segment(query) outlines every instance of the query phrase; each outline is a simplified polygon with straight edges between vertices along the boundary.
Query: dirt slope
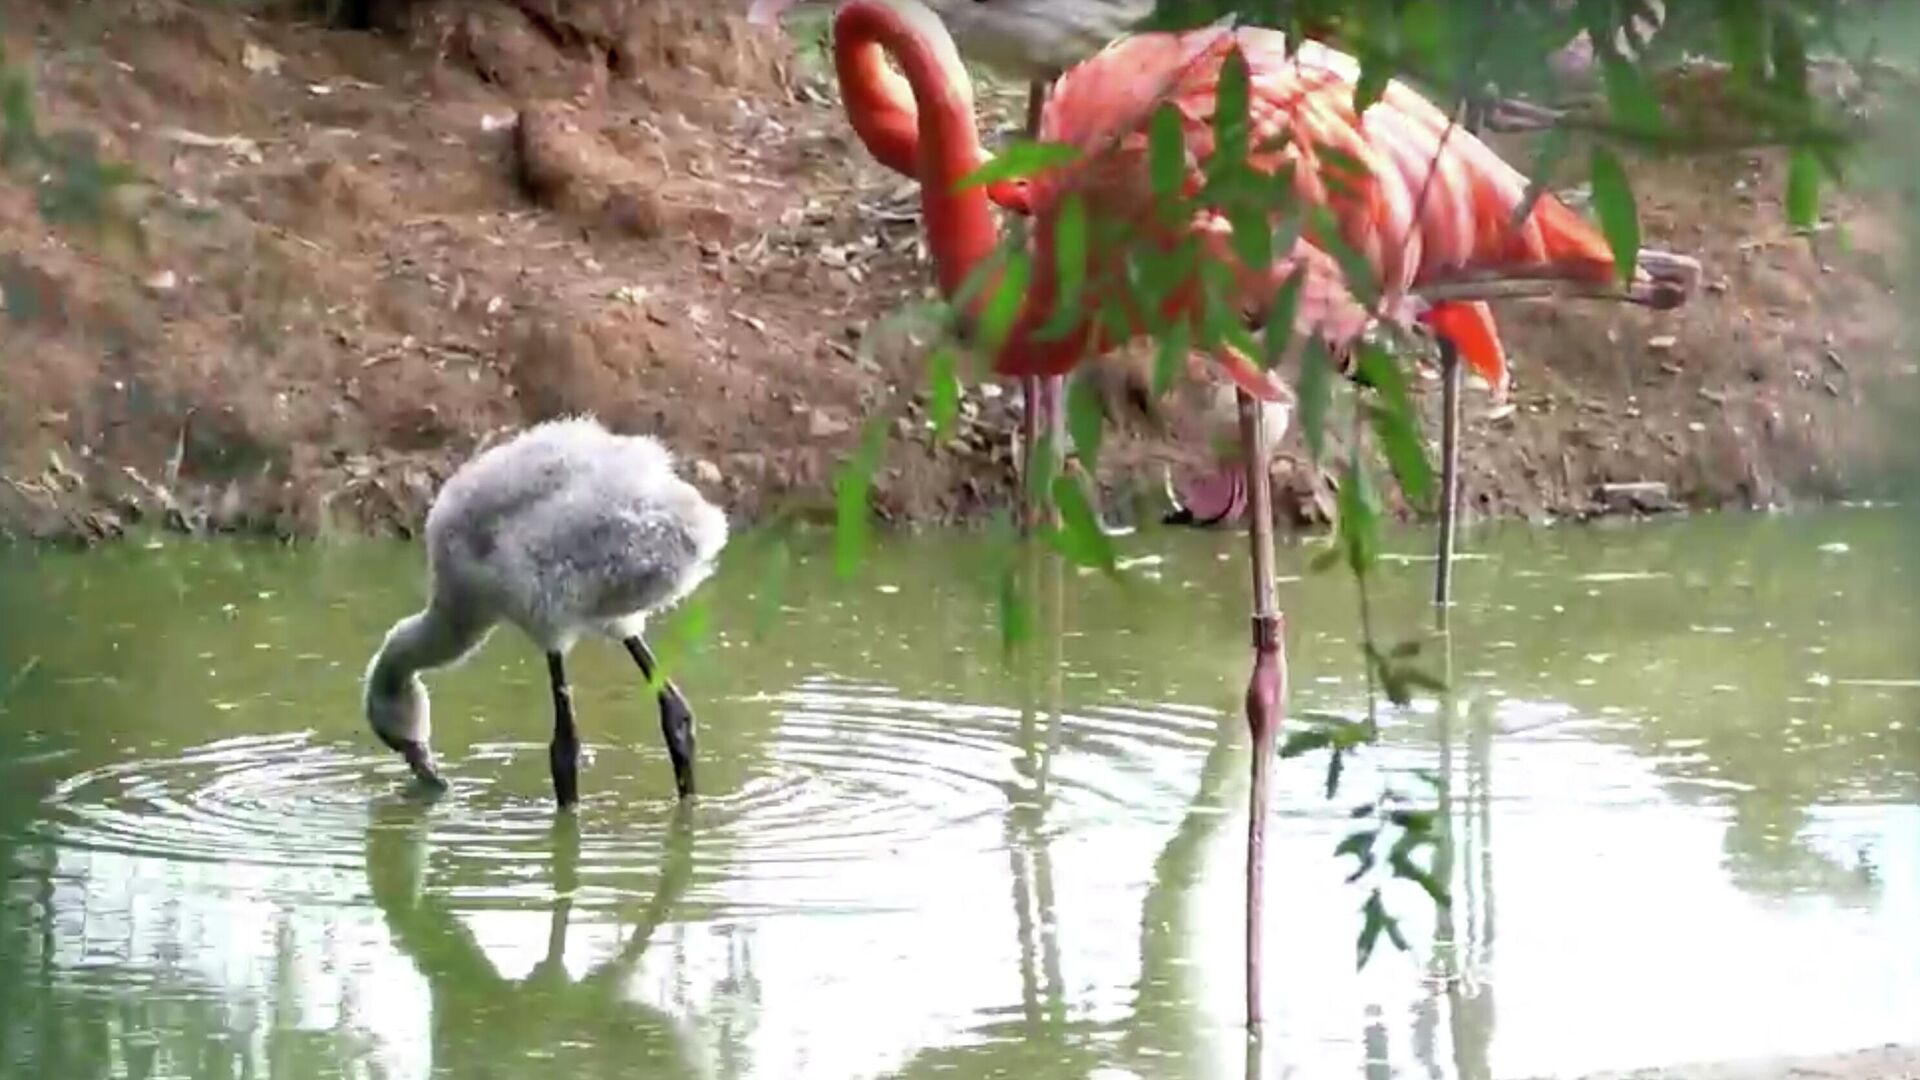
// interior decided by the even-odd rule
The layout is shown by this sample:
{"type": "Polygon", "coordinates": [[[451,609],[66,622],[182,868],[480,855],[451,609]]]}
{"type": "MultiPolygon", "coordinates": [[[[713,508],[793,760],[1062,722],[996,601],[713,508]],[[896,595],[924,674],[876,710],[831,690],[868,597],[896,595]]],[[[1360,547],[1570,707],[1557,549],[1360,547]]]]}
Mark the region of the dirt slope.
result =
{"type": "MultiPolygon", "coordinates": [[[[513,5],[418,1],[387,31],[333,29],[168,0],[78,8],[30,0],[9,5],[4,55],[34,73],[43,128],[91,132],[107,159],[131,162],[146,182],[115,198],[145,221],[144,251],[43,222],[26,174],[0,180],[0,529],[34,535],[111,536],[138,518],[304,536],[336,528],[414,528],[446,471],[484,442],[535,419],[590,408],[618,426],[662,433],[692,462],[695,479],[745,522],[780,504],[826,504],[828,480],[867,417],[907,406],[923,376],[904,330],[881,320],[928,288],[911,187],[869,162],[837,110],[834,90],[781,39],[749,29],[715,3],[575,3],[563,25],[513,5]]],[[[1833,209],[1854,247],[1817,258],[1780,226],[1781,167],[1771,155],[1644,163],[1635,172],[1650,243],[1699,254],[1712,289],[1677,317],[1591,307],[1512,306],[1502,314],[1517,367],[1514,410],[1492,417],[1476,395],[1467,439],[1469,503],[1486,513],[1583,514],[1635,504],[1603,495],[1603,482],[1658,481],[1680,505],[1752,505],[1845,494],[1896,446],[1872,403],[1901,399],[1917,379],[1896,334],[1896,232],[1880,212],[1844,197],[1833,209]]],[[[1013,393],[969,392],[959,435],[938,448],[904,411],[877,490],[882,512],[902,522],[966,521],[1008,504],[1013,393]]],[[[1194,454],[1161,438],[1121,437],[1102,464],[1111,508],[1124,515],[1128,487],[1159,485],[1155,462],[1194,454]]],[[[1021,94],[986,90],[999,130],[1010,128],[1021,94]]],[[[1289,491],[1304,494],[1303,470],[1283,465],[1289,491]]]]}

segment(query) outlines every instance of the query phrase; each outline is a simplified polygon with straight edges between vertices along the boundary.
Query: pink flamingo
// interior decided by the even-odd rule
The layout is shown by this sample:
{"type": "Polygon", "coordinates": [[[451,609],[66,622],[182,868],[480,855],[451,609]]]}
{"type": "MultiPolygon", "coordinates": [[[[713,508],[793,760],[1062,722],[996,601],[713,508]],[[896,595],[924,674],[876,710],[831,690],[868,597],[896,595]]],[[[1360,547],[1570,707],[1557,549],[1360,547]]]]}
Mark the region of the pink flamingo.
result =
{"type": "MultiPolygon", "coordinates": [[[[1033,285],[993,359],[996,372],[1013,376],[1057,377],[1144,329],[1137,311],[1126,335],[1091,319],[1097,297],[1115,288],[1121,251],[1096,239],[1083,252],[1084,307],[1062,335],[1041,335],[1058,306],[1055,223],[1070,193],[1079,195],[1090,217],[1144,222],[1153,196],[1147,169],[1147,122],[1163,101],[1177,109],[1188,153],[1187,193],[1198,191],[1213,147],[1212,114],[1223,65],[1236,52],[1248,67],[1254,168],[1271,173],[1290,163],[1299,196],[1332,211],[1344,241],[1367,258],[1383,290],[1383,308],[1400,318],[1417,317],[1457,344],[1466,362],[1500,380],[1505,366],[1484,298],[1505,295],[1587,295],[1668,308],[1685,300],[1699,272],[1692,260],[1643,252],[1632,284],[1618,287],[1613,256],[1595,228],[1547,194],[1513,224],[1528,196],[1527,179],[1403,84],[1389,83],[1381,100],[1360,116],[1351,109],[1358,62],[1310,41],[1289,57],[1283,35],[1271,30],[1214,27],[1185,33],[1147,33],[1124,38],[1060,75],[1041,114],[1040,137],[1079,149],[1077,160],[1030,179],[1022,195],[1036,222],[1033,285]],[[1330,149],[1362,166],[1345,191],[1329,191],[1318,169],[1330,149]],[[1293,137],[1271,151],[1266,140],[1284,130],[1293,137]]],[[[971,112],[971,88],[952,40],[937,15],[915,0],[846,0],[834,22],[836,68],[849,120],[872,154],[920,178],[923,218],[941,289],[951,298],[992,255],[998,241],[987,189],[957,186],[984,158],[971,112]]],[[[1279,388],[1244,354],[1222,347],[1214,357],[1236,384],[1252,526],[1254,664],[1245,698],[1253,746],[1247,873],[1248,1021],[1259,1025],[1263,850],[1269,765],[1286,685],[1282,622],[1274,599],[1267,436],[1258,403],[1279,398],[1279,388]]],[[[1227,222],[1210,210],[1178,224],[1142,226],[1140,242],[1165,249],[1190,236],[1233,275],[1238,310],[1262,311],[1296,271],[1301,284],[1295,327],[1272,328],[1348,346],[1374,315],[1351,298],[1335,261],[1303,238],[1268,266],[1247,266],[1234,256],[1227,222]]],[[[1196,274],[1170,291],[1162,315],[1196,320],[1202,295],[1196,274]]]]}

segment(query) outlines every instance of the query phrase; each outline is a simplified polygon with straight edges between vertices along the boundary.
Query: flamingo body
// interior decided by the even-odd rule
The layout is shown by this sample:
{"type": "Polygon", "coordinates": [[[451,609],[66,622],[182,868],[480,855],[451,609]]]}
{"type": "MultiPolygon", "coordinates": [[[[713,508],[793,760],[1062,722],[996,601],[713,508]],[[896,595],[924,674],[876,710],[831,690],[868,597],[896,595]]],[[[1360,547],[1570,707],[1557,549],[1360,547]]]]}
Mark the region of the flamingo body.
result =
{"type": "MultiPolygon", "coordinates": [[[[1213,107],[1227,51],[1238,47],[1249,67],[1250,166],[1270,175],[1291,164],[1296,196],[1332,210],[1344,241],[1365,257],[1389,297],[1399,297],[1452,271],[1469,270],[1608,281],[1615,271],[1611,251],[1597,230],[1550,195],[1542,195],[1516,228],[1511,222],[1527,196],[1527,179],[1405,84],[1389,81],[1380,100],[1358,115],[1351,106],[1360,66],[1353,59],[1315,41],[1303,41],[1291,57],[1283,33],[1257,28],[1138,35],[1121,40],[1059,77],[1042,118],[1040,138],[1081,149],[1083,160],[1032,178],[1026,193],[1039,236],[1036,277],[1043,287],[1052,279],[1051,227],[1068,191],[1080,191],[1091,216],[1109,214],[1141,222],[1152,197],[1146,181],[1147,122],[1163,100],[1177,109],[1188,154],[1187,195],[1199,191],[1214,147],[1213,107]],[[1359,173],[1328,183],[1334,157],[1358,163],[1359,173]],[[1262,151],[1284,135],[1285,144],[1262,151]]],[[[1306,265],[1313,294],[1301,310],[1335,341],[1351,338],[1366,321],[1326,291],[1343,288],[1324,254],[1303,241],[1274,268],[1235,267],[1243,308],[1261,308],[1297,263],[1306,265]]],[[[1480,303],[1445,303],[1417,312],[1435,331],[1453,335],[1466,361],[1500,394],[1507,384],[1506,363],[1489,308],[1480,303]]],[[[1118,343],[1097,338],[1048,348],[1016,342],[998,367],[1005,374],[1056,374],[1076,362],[1073,345],[1108,346],[1118,343]]],[[[1204,239],[1209,255],[1233,263],[1225,220],[1204,210],[1185,228],[1204,239]]],[[[1088,256],[1090,281],[1120,264],[1096,251],[1088,256]]],[[[1193,304],[1192,290],[1175,295],[1167,315],[1193,304]]]]}
{"type": "MultiPolygon", "coordinates": [[[[1458,335],[1470,362],[1504,384],[1504,362],[1487,308],[1455,302],[1422,307],[1415,288],[1456,271],[1604,283],[1615,273],[1610,250],[1598,231],[1544,194],[1520,217],[1528,189],[1523,177],[1403,84],[1388,83],[1381,100],[1358,114],[1351,105],[1358,63],[1324,46],[1306,43],[1291,57],[1278,31],[1217,26],[1184,33],[1144,33],[1120,39],[1060,76],[1038,120],[1040,138],[1079,149],[1076,159],[1030,179],[1021,195],[1035,220],[1031,283],[992,364],[1003,375],[1053,377],[1138,335],[1147,321],[1120,280],[1126,253],[1102,222],[1131,224],[1137,242],[1170,252],[1184,248],[1227,270],[1239,311],[1265,311],[1282,283],[1301,275],[1293,336],[1318,335],[1340,348],[1363,332],[1375,314],[1354,300],[1334,259],[1303,236],[1266,266],[1248,266],[1236,256],[1224,215],[1203,206],[1182,222],[1157,214],[1149,166],[1149,122],[1163,101],[1175,108],[1187,150],[1184,183],[1189,194],[1201,190],[1213,148],[1212,124],[1223,65],[1236,49],[1248,67],[1251,167],[1273,175],[1290,164],[1297,195],[1330,211],[1344,242],[1365,256],[1381,288],[1386,315],[1423,317],[1440,332],[1458,335]],[[1072,201],[1078,194],[1089,218],[1080,310],[1053,334],[1060,280],[1055,225],[1072,201]],[[1319,168],[1335,149],[1358,171],[1331,185],[1319,168]],[[1117,304],[1121,319],[1092,321],[1104,298],[1117,304]]],[[[835,19],[834,47],[842,94],[855,128],[878,158],[905,164],[909,128],[927,238],[942,292],[953,298],[994,253],[998,240],[988,190],[957,185],[984,157],[950,36],[938,16],[917,0],[845,0],[835,19]]],[[[1284,387],[1234,348],[1216,350],[1235,383],[1252,533],[1254,663],[1244,702],[1253,741],[1247,876],[1247,1010],[1250,1027],[1260,1024],[1261,913],[1268,770],[1288,685],[1283,628],[1273,589],[1269,418],[1260,403],[1284,399],[1284,387]]],[[[1158,315],[1193,320],[1204,298],[1195,269],[1166,289],[1158,315]]],[[[992,279],[967,312],[976,317],[1003,278],[992,279]]]]}
{"type": "MultiPolygon", "coordinates": [[[[426,519],[429,601],[424,609],[395,623],[366,668],[362,708],[377,738],[401,755],[421,781],[442,784],[430,747],[431,703],[419,673],[458,662],[478,648],[501,621],[515,625],[546,654],[556,713],[551,765],[557,801],[565,809],[576,803],[578,743],[563,657],[583,634],[620,640],[649,680],[657,665],[642,636],[648,618],[682,600],[712,573],[729,534],[724,512],[678,475],[671,450],[652,437],[615,434],[588,417],[541,423],[465,462],[441,488],[426,519]]],[[[692,794],[693,716],[678,688],[668,679],[658,692],[662,725],[681,796],[692,794]]]]}

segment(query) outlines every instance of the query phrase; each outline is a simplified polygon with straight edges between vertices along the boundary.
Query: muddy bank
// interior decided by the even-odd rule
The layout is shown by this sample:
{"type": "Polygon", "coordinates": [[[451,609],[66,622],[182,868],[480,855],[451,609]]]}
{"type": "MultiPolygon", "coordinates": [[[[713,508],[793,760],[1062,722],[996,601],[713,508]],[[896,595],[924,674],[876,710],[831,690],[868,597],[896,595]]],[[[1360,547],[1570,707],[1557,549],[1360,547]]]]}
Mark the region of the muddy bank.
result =
{"type": "MultiPolygon", "coordinates": [[[[45,128],[91,132],[107,159],[129,161],[144,179],[113,202],[143,223],[140,245],[44,222],[21,172],[0,179],[0,530],[26,536],[110,537],[136,521],[303,536],[416,528],[439,481],[477,447],[531,421],[581,409],[672,441],[695,479],[744,523],[779,507],[826,508],[829,478],[870,415],[896,415],[875,500],[896,523],[967,523],[1009,504],[1015,395],[994,385],[968,393],[958,432],[935,446],[916,402],[925,378],[907,329],[885,318],[927,290],[912,187],[872,164],[852,136],[816,63],[709,3],[575,4],[563,25],[528,5],[416,1],[358,30],[236,14],[230,7],[148,0],[108,23],[47,3],[14,4],[4,31],[7,60],[32,69],[45,128]]],[[[1851,244],[1811,248],[1782,225],[1783,168],[1774,154],[1640,162],[1634,173],[1648,243],[1697,254],[1708,267],[1709,290],[1674,316],[1594,306],[1508,305],[1500,312],[1517,372],[1510,408],[1468,398],[1467,503],[1478,515],[1572,516],[1675,508],[1772,505],[1847,495],[1891,462],[1900,413],[1877,406],[1911,398],[1920,376],[1898,337],[1899,231],[1882,208],[1842,195],[1830,213],[1851,244]]],[[[1120,432],[1101,462],[1111,513],[1125,517],[1133,488],[1158,491],[1158,462],[1194,457],[1175,430],[1120,432]]],[[[1290,517],[1315,516],[1298,454],[1279,468],[1290,517]]],[[[1012,129],[1025,91],[983,90],[996,133],[1012,129]]]]}

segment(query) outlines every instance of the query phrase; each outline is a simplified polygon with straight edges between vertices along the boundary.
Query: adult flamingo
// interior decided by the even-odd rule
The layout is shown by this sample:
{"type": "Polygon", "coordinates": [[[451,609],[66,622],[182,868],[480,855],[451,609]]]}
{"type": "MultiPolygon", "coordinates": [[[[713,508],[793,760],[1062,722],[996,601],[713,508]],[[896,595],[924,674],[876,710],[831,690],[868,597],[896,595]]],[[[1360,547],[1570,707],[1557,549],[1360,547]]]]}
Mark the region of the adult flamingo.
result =
{"type": "MultiPolygon", "coordinates": [[[[1026,135],[1034,137],[1051,82],[1066,68],[1083,60],[1153,15],[1155,0],[922,0],[940,16],[963,55],[1005,74],[1030,81],[1026,135]]],[[[1202,474],[1167,483],[1171,509],[1166,522],[1205,526],[1231,523],[1242,518],[1248,495],[1239,461],[1219,456],[1202,474]]],[[[1060,378],[1022,379],[1026,421],[1022,434],[1022,461],[1031,461],[1042,428],[1050,432],[1055,453],[1062,443],[1060,378]]],[[[1456,487],[1457,367],[1449,341],[1442,340],[1442,365],[1447,390],[1443,426],[1444,482],[1442,545],[1450,552],[1456,487]]],[[[1612,52],[1625,60],[1635,60],[1663,26],[1666,18],[1664,0],[1628,0],[1611,40],[1612,52]]],[[[910,110],[883,111],[905,122],[868,140],[878,160],[904,174],[917,177],[917,135],[910,110]]],[[[1590,83],[1597,53],[1585,28],[1549,58],[1549,72],[1563,89],[1590,83]]],[[[1515,100],[1491,100],[1469,111],[1502,131],[1526,131],[1552,124],[1556,111],[1515,100]]],[[[826,0],[752,0],[748,21],[771,26],[790,8],[820,4],[826,0]]],[[[1024,182],[991,184],[988,195],[1005,208],[1024,215],[1030,211],[1024,182]]],[[[1504,373],[1501,382],[1488,387],[1497,403],[1505,397],[1504,373]]],[[[1447,571],[1444,551],[1438,579],[1443,604],[1447,571]]],[[[1574,0],[1555,0],[1555,7],[1565,14],[1574,0]]],[[[1216,402],[1210,412],[1231,411],[1232,405],[1216,402]]],[[[1217,427],[1222,418],[1209,414],[1206,422],[1217,427]]]]}
{"type": "MultiPolygon", "coordinates": [[[[1055,226],[1069,193],[1078,194],[1089,217],[1143,222],[1151,202],[1146,127],[1161,102],[1174,104],[1189,153],[1188,193],[1199,191],[1212,152],[1214,99],[1226,60],[1236,51],[1248,67],[1254,168],[1270,173],[1291,162],[1299,195],[1332,211],[1345,241],[1371,262],[1387,311],[1416,314],[1459,344],[1466,361],[1496,376],[1505,371],[1484,297],[1570,292],[1668,307],[1683,301],[1699,270],[1691,261],[1643,254],[1631,287],[1617,288],[1614,259],[1598,231],[1548,194],[1518,215],[1529,195],[1527,179],[1402,84],[1390,81],[1380,102],[1359,116],[1351,109],[1358,62],[1308,41],[1291,57],[1279,31],[1215,26],[1193,32],[1140,34],[1121,39],[1061,75],[1039,120],[1040,137],[1079,149],[1077,160],[1031,179],[1024,193],[1036,223],[1034,282],[992,360],[1001,375],[1055,377],[1141,331],[1138,315],[1124,336],[1088,317],[1124,262],[1099,228],[1082,251],[1083,309],[1062,334],[1046,333],[1059,305],[1055,226]],[[1329,149],[1359,163],[1344,192],[1329,192],[1317,169],[1329,149]],[[1266,143],[1284,130],[1293,136],[1277,150],[1266,143]]],[[[854,129],[877,158],[900,161],[910,141],[931,252],[942,292],[952,298],[991,257],[998,242],[987,190],[957,185],[985,157],[971,113],[971,86],[941,19],[917,0],[845,0],[836,17],[834,45],[842,96],[854,129]]],[[[1246,355],[1224,348],[1216,356],[1236,384],[1252,517],[1254,664],[1245,699],[1253,746],[1247,869],[1248,1021],[1260,1023],[1261,901],[1268,770],[1285,678],[1281,619],[1274,600],[1267,444],[1259,404],[1280,397],[1279,389],[1246,355]]],[[[1191,237],[1233,276],[1238,309],[1262,311],[1297,270],[1300,287],[1295,326],[1271,329],[1312,334],[1343,347],[1364,331],[1374,313],[1353,300],[1333,259],[1301,238],[1270,266],[1249,266],[1236,260],[1223,217],[1209,210],[1177,225],[1141,225],[1145,243],[1165,248],[1191,237]]],[[[1202,296],[1194,275],[1170,293],[1162,314],[1196,319],[1202,296]]],[[[973,319],[997,286],[992,280],[964,314],[973,319]]]]}
{"type": "MultiPolygon", "coordinates": [[[[1035,137],[1050,85],[1064,69],[1087,58],[1152,14],[1155,0],[924,0],[943,20],[963,54],[1001,73],[1029,82],[1025,135],[1035,137]]],[[[1024,418],[1020,441],[1022,472],[1031,467],[1044,429],[1056,461],[1064,435],[1062,377],[1021,378],[1024,418]]],[[[908,176],[917,176],[916,135],[911,123],[871,144],[881,162],[908,176]]],[[[774,25],[786,10],[818,0],[752,0],[747,21],[757,25],[774,25]]],[[[1028,212],[1024,181],[993,184],[988,192],[995,202],[1019,214],[1028,212]]],[[[1031,525],[1030,507],[1023,498],[1022,529],[1031,525]]]]}

